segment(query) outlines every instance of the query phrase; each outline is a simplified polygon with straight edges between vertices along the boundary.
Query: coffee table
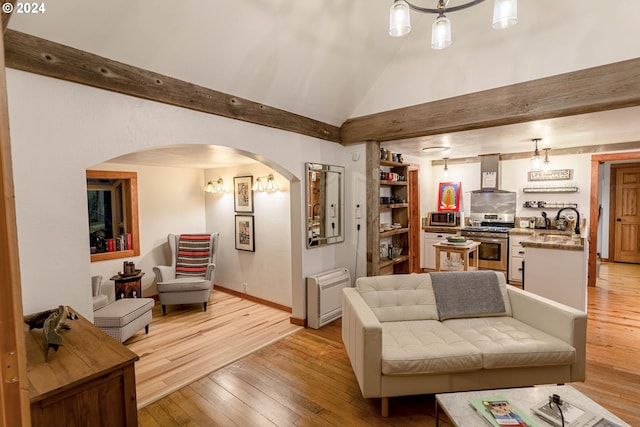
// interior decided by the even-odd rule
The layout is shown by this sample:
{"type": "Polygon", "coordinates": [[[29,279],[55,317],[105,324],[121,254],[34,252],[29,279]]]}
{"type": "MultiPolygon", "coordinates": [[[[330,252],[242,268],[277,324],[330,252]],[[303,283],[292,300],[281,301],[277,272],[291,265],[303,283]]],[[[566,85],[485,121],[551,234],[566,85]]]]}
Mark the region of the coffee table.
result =
{"type": "Polygon", "coordinates": [[[577,406],[603,417],[622,426],[630,426],[616,416],[599,405],[592,400],[569,385],[558,386],[553,385],[521,388],[490,390],[436,394],[436,426],[439,426],[439,407],[443,410],[448,417],[456,426],[471,427],[485,427],[489,426],[488,422],[472,408],[468,399],[481,398],[486,398],[496,395],[503,396],[532,418],[540,427],[546,427],[551,425],[534,415],[530,408],[546,399],[551,395],[558,394],[561,398],[571,402],[577,406]]]}

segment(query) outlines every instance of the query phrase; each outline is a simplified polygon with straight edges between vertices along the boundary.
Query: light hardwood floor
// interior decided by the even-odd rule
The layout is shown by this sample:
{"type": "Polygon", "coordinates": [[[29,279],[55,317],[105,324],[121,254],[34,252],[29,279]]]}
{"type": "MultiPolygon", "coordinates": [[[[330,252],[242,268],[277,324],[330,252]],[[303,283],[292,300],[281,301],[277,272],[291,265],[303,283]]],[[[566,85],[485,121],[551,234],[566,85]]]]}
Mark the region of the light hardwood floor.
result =
{"type": "Polygon", "coordinates": [[[200,305],[168,306],[166,316],[162,316],[160,303],[155,305],[153,312],[153,319],[147,336],[142,331],[126,342],[126,346],[141,357],[135,366],[137,401],[140,408],[250,353],[263,346],[297,331],[303,328],[290,323],[291,313],[251,301],[214,289],[209,300],[208,309],[205,313],[200,305]]]}
{"type": "MultiPolygon", "coordinates": [[[[434,395],[409,396],[391,399],[389,418],[380,417],[380,399],[363,399],[341,342],[341,324],[339,320],[318,330],[305,329],[267,346],[139,410],[139,425],[143,427],[162,426],[400,426],[435,426],[434,395]]],[[[640,426],[640,290],[640,265],[603,264],[597,288],[589,288],[589,308],[586,382],[571,384],[633,426],[640,426]]],[[[445,420],[441,425],[450,426],[445,420]]]]}

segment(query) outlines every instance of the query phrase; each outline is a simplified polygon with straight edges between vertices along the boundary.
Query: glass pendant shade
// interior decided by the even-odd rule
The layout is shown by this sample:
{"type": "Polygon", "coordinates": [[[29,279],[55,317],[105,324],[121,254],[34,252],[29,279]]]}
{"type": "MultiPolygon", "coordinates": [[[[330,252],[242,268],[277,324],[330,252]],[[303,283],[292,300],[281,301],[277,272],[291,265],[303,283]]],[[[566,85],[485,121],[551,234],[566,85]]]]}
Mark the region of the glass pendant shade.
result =
{"type": "Polygon", "coordinates": [[[505,29],[515,25],[518,21],[517,14],[517,0],[495,0],[494,8],[493,21],[492,27],[495,29],[505,29]]]}
{"type": "Polygon", "coordinates": [[[548,172],[551,168],[550,162],[548,156],[548,152],[549,148],[546,148],[544,149],[545,153],[544,159],[542,163],[542,170],[546,172],[548,172]]]}
{"type": "Polygon", "coordinates": [[[451,25],[450,20],[443,15],[440,15],[432,25],[432,36],[431,47],[437,50],[446,48],[451,45],[451,25]]]}
{"type": "Polygon", "coordinates": [[[389,35],[395,37],[400,37],[407,34],[411,31],[410,18],[410,9],[408,4],[404,0],[394,1],[390,9],[389,35]]]}
{"type": "Polygon", "coordinates": [[[538,155],[534,155],[530,160],[530,170],[535,170],[533,171],[541,170],[543,161],[542,157],[538,155]]]}

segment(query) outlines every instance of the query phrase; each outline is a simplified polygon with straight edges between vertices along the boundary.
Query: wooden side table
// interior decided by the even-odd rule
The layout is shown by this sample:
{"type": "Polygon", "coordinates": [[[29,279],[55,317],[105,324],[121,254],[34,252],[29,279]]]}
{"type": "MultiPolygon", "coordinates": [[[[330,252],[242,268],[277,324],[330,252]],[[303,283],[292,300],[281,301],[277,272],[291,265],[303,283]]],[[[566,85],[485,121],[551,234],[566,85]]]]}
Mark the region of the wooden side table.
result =
{"type": "Polygon", "coordinates": [[[481,243],[479,242],[470,242],[466,245],[453,245],[442,242],[433,245],[436,251],[436,271],[452,271],[447,269],[441,269],[440,262],[442,252],[446,253],[447,257],[451,257],[451,254],[455,253],[460,254],[460,256],[463,261],[463,271],[473,271],[478,270],[478,248],[481,243]],[[470,255],[475,253],[472,259],[470,255]]]}
{"type": "Polygon", "coordinates": [[[145,273],[141,271],[138,275],[128,276],[114,275],[109,279],[115,281],[115,295],[116,301],[124,297],[127,298],[142,298],[142,291],[141,280],[145,273]]]}

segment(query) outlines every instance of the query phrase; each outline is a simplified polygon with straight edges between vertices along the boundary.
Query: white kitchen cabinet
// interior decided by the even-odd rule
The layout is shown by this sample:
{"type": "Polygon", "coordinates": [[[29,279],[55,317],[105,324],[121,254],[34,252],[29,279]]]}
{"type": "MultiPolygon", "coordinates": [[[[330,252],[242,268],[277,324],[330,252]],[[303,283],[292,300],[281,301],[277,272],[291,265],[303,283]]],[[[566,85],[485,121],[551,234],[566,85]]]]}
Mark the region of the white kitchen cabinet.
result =
{"type": "MultiPolygon", "coordinates": [[[[437,243],[441,242],[450,236],[458,235],[458,232],[453,230],[450,232],[425,232],[424,235],[423,266],[423,268],[430,270],[435,270],[436,266],[436,262],[435,255],[436,251],[433,245],[437,243]]],[[[442,259],[447,254],[441,254],[441,262],[443,262],[442,259]]]]}
{"type": "Polygon", "coordinates": [[[509,258],[508,281],[511,284],[522,284],[523,280],[523,265],[525,249],[521,244],[521,242],[530,238],[530,235],[510,235],[509,240],[509,258]]]}
{"type": "Polygon", "coordinates": [[[525,260],[525,271],[524,284],[525,290],[570,306],[585,312],[587,308],[587,250],[586,244],[583,250],[569,250],[534,247],[526,247],[525,260]]]}

